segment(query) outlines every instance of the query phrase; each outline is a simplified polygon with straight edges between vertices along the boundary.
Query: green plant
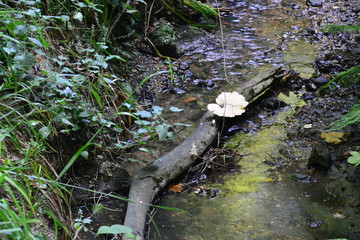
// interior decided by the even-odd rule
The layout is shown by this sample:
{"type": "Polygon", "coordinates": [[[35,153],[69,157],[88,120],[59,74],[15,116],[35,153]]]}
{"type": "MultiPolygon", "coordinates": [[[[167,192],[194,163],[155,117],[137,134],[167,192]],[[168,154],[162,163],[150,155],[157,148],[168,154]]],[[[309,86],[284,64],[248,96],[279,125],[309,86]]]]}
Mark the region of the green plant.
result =
{"type": "Polygon", "coordinates": [[[343,85],[344,87],[348,87],[353,84],[360,79],[360,65],[356,65],[358,66],[355,66],[346,71],[335,74],[333,79],[331,80],[323,86],[318,89],[318,91],[320,91],[328,87],[331,83],[336,82],[343,85]]]}
{"type": "Polygon", "coordinates": [[[347,162],[356,166],[359,166],[360,164],[360,152],[354,151],[350,152],[350,153],[352,156],[347,159],[347,162]]]}
{"type": "Polygon", "coordinates": [[[125,237],[127,237],[132,239],[136,239],[136,238],[132,233],[132,229],[128,227],[123,225],[116,224],[109,227],[107,226],[102,226],[98,229],[97,234],[97,235],[102,234],[108,234],[119,235],[123,235],[124,233],[125,237]]]}
{"type": "Polygon", "coordinates": [[[349,125],[357,124],[360,123],[360,102],[356,104],[351,108],[350,108],[348,113],[344,115],[338,120],[334,122],[329,125],[330,130],[338,130],[343,128],[349,125]]]}
{"type": "Polygon", "coordinates": [[[216,25],[209,23],[209,19],[212,18],[216,18],[218,14],[218,12],[211,7],[199,2],[194,0],[180,1],[175,1],[161,0],[162,6],[163,4],[166,8],[177,16],[184,21],[197,27],[206,28],[217,28],[217,25],[216,25]],[[186,6],[195,11],[206,18],[208,24],[205,24],[197,23],[191,20],[182,13],[179,10],[179,6],[186,6]]]}
{"type": "MultiPolygon", "coordinates": [[[[88,147],[103,148],[118,153],[128,148],[145,144],[148,138],[163,140],[174,137],[173,126],[165,121],[162,116],[163,109],[155,106],[143,110],[136,101],[135,91],[157,74],[170,73],[170,82],[174,82],[174,75],[170,61],[170,70],[157,72],[146,77],[135,88],[113,72],[112,66],[123,66],[127,54],[122,52],[117,48],[110,48],[112,41],[134,33],[133,27],[140,15],[134,7],[136,3],[146,4],[143,0],[131,1],[90,1],[30,0],[10,1],[0,2],[0,165],[0,239],[59,239],[73,236],[89,222],[89,218],[79,217],[72,225],[69,188],[78,188],[85,191],[93,191],[60,182],[79,157],[90,158],[91,153],[88,147]],[[56,160],[61,160],[57,145],[65,136],[75,135],[79,140],[64,164],[62,170],[52,162],[51,156],[56,160]],[[41,229],[49,229],[50,235],[45,235],[41,229]],[[121,32],[115,31],[122,28],[121,32]]],[[[116,227],[104,228],[99,232],[116,231],[129,234],[128,229],[120,230],[116,227]]],[[[183,110],[172,107],[170,111],[178,112],[183,110]]],[[[126,201],[123,197],[110,195],[126,201]]]]}
{"type": "Polygon", "coordinates": [[[360,30],[360,26],[348,25],[325,25],[321,30],[322,32],[327,33],[340,33],[354,31],[358,31],[360,30]]]}

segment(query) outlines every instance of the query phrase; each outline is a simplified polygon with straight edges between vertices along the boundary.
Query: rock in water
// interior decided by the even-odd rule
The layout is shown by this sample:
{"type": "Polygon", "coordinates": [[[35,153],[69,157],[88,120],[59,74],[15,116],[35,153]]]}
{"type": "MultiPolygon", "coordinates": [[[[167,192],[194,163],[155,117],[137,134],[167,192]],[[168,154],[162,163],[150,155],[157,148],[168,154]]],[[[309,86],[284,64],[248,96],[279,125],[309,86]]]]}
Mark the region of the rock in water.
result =
{"type": "Polygon", "coordinates": [[[317,7],[321,7],[324,3],[325,0],[307,0],[307,4],[308,6],[317,7]]]}
{"type": "Polygon", "coordinates": [[[321,143],[315,143],[312,149],[310,156],[308,160],[308,167],[314,167],[321,168],[325,170],[329,169],[331,164],[331,162],[330,153],[326,145],[321,143]]]}

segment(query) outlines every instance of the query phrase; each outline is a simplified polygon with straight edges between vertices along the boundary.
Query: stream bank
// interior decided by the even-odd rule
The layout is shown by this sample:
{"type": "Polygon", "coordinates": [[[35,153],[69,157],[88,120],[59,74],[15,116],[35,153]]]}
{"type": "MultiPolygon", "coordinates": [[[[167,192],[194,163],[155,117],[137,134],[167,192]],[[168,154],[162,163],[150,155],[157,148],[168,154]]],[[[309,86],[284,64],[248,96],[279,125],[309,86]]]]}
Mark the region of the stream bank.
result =
{"type": "MultiPolygon", "coordinates": [[[[286,52],[289,47],[289,41],[306,36],[307,41],[313,35],[310,27],[303,31],[303,25],[299,28],[290,28],[290,25],[286,25],[282,28],[278,29],[276,33],[271,34],[267,31],[266,24],[261,28],[261,26],[252,27],[251,23],[256,21],[251,21],[251,17],[257,16],[255,12],[259,10],[263,10],[262,14],[267,10],[271,11],[274,8],[283,8],[290,11],[297,12],[305,18],[306,9],[310,10],[302,4],[297,4],[295,0],[292,4],[273,1],[267,7],[263,7],[260,2],[245,1],[244,5],[236,6],[238,15],[245,19],[249,19],[249,25],[238,31],[248,37],[244,37],[244,45],[238,44],[232,48],[228,46],[229,52],[233,49],[238,50],[251,48],[250,56],[244,57],[247,53],[235,53],[230,52],[225,54],[232,60],[227,65],[228,69],[232,70],[230,76],[231,81],[238,83],[269,67],[267,64],[277,64],[283,61],[283,55],[278,52],[279,48],[286,52]],[[262,29],[260,36],[261,44],[256,42],[259,28],[262,29]],[[284,34],[284,29],[291,29],[288,33],[284,34]],[[278,38],[279,34],[283,34],[281,38],[278,38]],[[267,47],[262,47],[264,42],[267,47]],[[261,48],[258,52],[254,50],[261,48]],[[246,11],[242,12],[243,9],[247,9],[246,11]],[[241,62],[238,58],[242,58],[241,62]]],[[[217,64],[223,56],[218,52],[216,56],[212,51],[204,52],[196,56],[196,54],[182,57],[188,66],[180,62],[172,62],[179,70],[186,71],[190,71],[192,75],[189,75],[188,83],[179,81],[176,83],[179,90],[175,93],[163,93],[161,98],[167,99],[166,105],[170,102],[174,102],[174,106],[179,106],[179,97],[184,95],[177,95],[190,93],[192,97],[194,92],[190,91],[195,89],[196,98],[198,103],[205,103],[212,102],[217,90],[214,86],[221,86],[222,89],[225,86],[221,64],[217,64]],[[208,88],[215,89],[210,95],[208,88]],[[205,75],[200,73],[207,73],[205,75]]],[[[316,70],[308,74],[312,74],[316,71],[320,74],[327,74],[340,70],[339,66],[343,67],[352,60],[343,60],[347,58],[339,58],[337,54],[326,54],[319,58],[316,70]]],[[[311,83],[316,84],[315,81],[304,80],[293,84],[294,91],[298,91],[304,86],[312,87],[311,83]]],[[[306,93],[308,99],[313,96],[313,104],[318,103],[316,93],[306,93]]],[[[198,116],[202,113],[200,105],[197,104],[192,107],[198,112],[193,115],[198,116]]],[[[146,156],[147,161],[140,164],[147,164],[157,156],[150,155],[146,156]]],[[[158,155],[170,150],[171,144],[162,150],[158,150],[158,155]]],[[[290,57],[286,62],[289,62],[296,67],[294,57],[290,57]]],[[[232,36],[231,43],[236,43],[241,38],[232,36]]],[[[145,57],[156,63],[159,61],[152,56],[145,57]]],[[[318,33],[318,39],[327,38],[329,37],[318,33]]],[[[311,63],[307,59],[307,69],[312,68],[311,63]]],[[[150,68],[154,65],[144,65],[144,68],[150,68]]],[[[185,106],[187,104],[181,103],[180,107],[185,106]]],[[[185,111],[192,108],[188,105],[185,111]]],[[[326,41],[316,40],[319,42],[326,43],[326,41]]],[[[346,37],[340,37],[340,39],[349,39],[346,37]]],[[[237,22],[233,19],[228,22],[237,22]]],[[[326,125],[323,121],[321,127],[326,125]]],[[[281,22],[281,18],[275,21],[281,22]]],[[[155,77],[154,84],[157,84],[155,77]]],[[[126,169],[133,169],[132,166],[126,169]]],[[[321,10],[316,8],[316,12],[321,10]]],[[[329,99],[333,98],[329,94],[329,99]]],[[[139,154],[139,158],[144,155],[139,154]]],[[[330,38],[328,42],[333,41],[330,38]]],[[[309,75],[305,75],[304,77],[309,77],[309,75]]],[[[271,16],[277,15],[273,13],[271,16]]],[[[243,128],[251,128],[244,126],[243,128]]],[[[128,170],[131,172],[136,170],[128,170]]],[[[344,52],[344,49],[339,50],[344,52]]]]}

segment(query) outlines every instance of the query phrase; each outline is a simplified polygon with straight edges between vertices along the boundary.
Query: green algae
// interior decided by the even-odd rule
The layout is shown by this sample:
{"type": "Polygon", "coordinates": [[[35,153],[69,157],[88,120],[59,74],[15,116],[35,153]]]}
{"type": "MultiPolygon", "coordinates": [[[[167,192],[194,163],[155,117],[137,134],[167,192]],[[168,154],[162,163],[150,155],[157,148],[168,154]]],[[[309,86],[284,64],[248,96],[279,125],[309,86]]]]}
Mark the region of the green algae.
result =
{"type": "Polygon", "coordinates": [[[296,41],[288,43],[288,50],[284,51],[284,53],[283,60],[293,68],[296,72],[300,73],[301,76],[305,78],[310,78],[315,72],[313,67],[313,63],[316,58],[319,51],[318,50],[315,46],[308,42],[304,40],[298,40],[300,41],[296,41]]]}
{"type": "Polygon", "coordinates": [[[237,134],[226,143],[225,147],[244,156],[237,161],[241,166],[241,173],[226,176],[225,181],[221,188],[222,192],[227,195],[230,195],[242,193],[250,193],[255,191],[259,188],[260,184],[271,181],[268,171],[271,167],[264,163],[265,161],[270,160],[275,157],[280,156],[279,149],[281,145],[281,140],[286,136],[286,130],[284,126],[279,126],[275,125],[268,128],[265,128],[258,132],[250,134],[237,134]]]}
{"type": "Polygon", "coordinates": [[[279,151],[282,145],[282,139],[286,138],[287,129],[286,128],[287,118],[291,116],[295,113],[295,108],[304,106],[306,103],[295,94],[293,92],[289,92],[288,96],[283,93],[279,94],[279,98],[286,103],[289,107],[280,112],[270,120],[273,126],[265,127],[256,132],[248,133],[239,133],[234,136],[225,143],[225,147],[230,150],[242,155],[242,157],[238,159],[238,163],[241,167],[241,173],[225,176],[225,181],[221,188],[224,194],[231,195],[242,193],[250,193],[258,190],[262,183],[272,181],[272,179],[269,175],[269,171],[272,167],[264,163],[267,161],[271,161],[272,159],[281,157],[279,151]]]}

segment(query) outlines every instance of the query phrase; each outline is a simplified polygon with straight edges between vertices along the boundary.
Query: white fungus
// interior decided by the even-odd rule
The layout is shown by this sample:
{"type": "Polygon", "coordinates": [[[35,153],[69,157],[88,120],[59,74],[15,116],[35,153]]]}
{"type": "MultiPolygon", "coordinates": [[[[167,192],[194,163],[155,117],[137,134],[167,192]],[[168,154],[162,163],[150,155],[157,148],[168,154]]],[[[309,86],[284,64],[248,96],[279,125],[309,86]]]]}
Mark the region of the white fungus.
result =
{"type": "Polygon", "coordinates": [[[244,96],[236,92],[222,92],[216,99],[216,104],[208,104],[207,106],[208,110],[219,116],[229,117],[233,117],[238,116],[244,113],[245,112],[245,108],[248,104],[248,102],[246,101],[244,96]]]}

